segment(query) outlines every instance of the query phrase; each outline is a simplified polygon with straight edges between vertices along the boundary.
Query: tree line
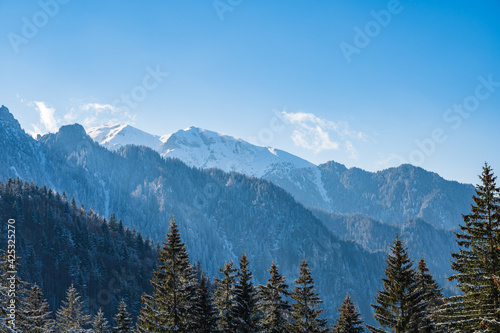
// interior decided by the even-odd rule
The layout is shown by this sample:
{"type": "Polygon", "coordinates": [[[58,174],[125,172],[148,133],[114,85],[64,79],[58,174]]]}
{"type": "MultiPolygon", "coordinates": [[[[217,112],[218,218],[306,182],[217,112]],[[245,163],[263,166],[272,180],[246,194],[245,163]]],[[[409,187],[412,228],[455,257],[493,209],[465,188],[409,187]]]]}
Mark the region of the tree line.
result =
{"type": "Polygon", "coordinates": [[[286,278],[279,273],[279,267],[272,262],[269,272],[269,279],[265,285],[254,286],[248,256],[243,252],[236,269],[233,261],[226,262],[213,284],[197,265],[192,265],[185,245],[182,241],[175,218],[172,218],[166,240],[159,252],[159,262],[151,280],[152,292],[142,295],[141,310],[135,321],[127,310],[127,299],[121,299],[111,326],[101,310],[92,319],[84,310],[85,305],[73,285],[68,289],[66,299],[53,319],[38,287],[34,284],[30,289],[26,282],[19,280],[17,330],[8,330],[8,300],[5,281],[9,263],[6,257],[2,257],[2,283],[0,289],[2,320],[0,327],[5,332],[249,332],[363,332],[365,328],[374,333],[391,332],[500,332],[500,311],[499,307],[500,289],[500,191],[491,167],[485,165],[471,205],[471,213],[463,216],[463,223],[456,234],[459,252],[452,254],[452,266],[456,273],[450,277],[461,291],[460,296],[444,297],[422,256],[416,265],[409,256],[403,241],[397,236],[387,255],[382,290],[378,291],[372,305],[373,315],[379,326],[365,325],[349,293],[339,309],[339,316],[330,327],[322,315],[321,300],[314,286],[314,279],[304,257],[299,267],[299,277],[289,286],[286,278]]]}

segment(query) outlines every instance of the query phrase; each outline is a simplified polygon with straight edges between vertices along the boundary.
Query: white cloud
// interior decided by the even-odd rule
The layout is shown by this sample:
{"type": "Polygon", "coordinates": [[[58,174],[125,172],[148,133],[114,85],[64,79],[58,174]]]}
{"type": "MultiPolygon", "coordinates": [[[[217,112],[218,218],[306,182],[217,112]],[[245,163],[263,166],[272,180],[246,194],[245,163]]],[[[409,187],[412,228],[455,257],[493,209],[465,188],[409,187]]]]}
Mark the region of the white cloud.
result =
{"type": "Polygon", "coordinates": [[[352,159],[357,159],[359,156],[357,149],[354,146],[351,141],[347,140],[346,142],[345,140],[345,145],[346,149],[349,154],[349,158],[352,159]]]}
{"type": "Polygon", "coordinates": [[[114,113],[118,112],[117,111],[116,107],[113,106],[109,104],[89,103],[80,106],[80,109],[85,111],[92,110],[92,109],[96,111],[98,113],[108,110],[114,113]]]}
{"type": "Polygon", "coordinates": [[[317,126],[315,128],[311,127],[306,128],[302,128],[299,130],[294,130],[292,135],[292,139],[295,145],[318,153],[327,150],[338,149],[339,145],[338,143],[331,140],[328,133],[324,131],[321,127],[317,126]]]}
{"type": "MultiPolygon", "coordinates": [[[[62,115],[55,108],[51,107],[46,103],[42,101],[34,101],[32,102],[26,101],[27,105],[32,107],[39,113],[39,122],[31,124],[31,129],[26,131],[35,138],[39,134],[44,134],[48,132],[57,132],[60,126],[67,124],[79,123],[87,129],[97,126],[124,123],[131,124],[135,119],[135,115],[131,114],[127,111],[121,110],[110,104],[88,103],[83,103],[79,102],[66,113],[62,115]]],[[[18,95],[18,99],[22,102],[25,101],[18,95]]]]}
{"type": "Polygon", "coordinates": [[[58,128],[58,122],[55,117],[55,109],[48,106],[45,102],[39,101],[35,101],[29,104],[36,106],[34,107],[39,113],[40,120],[40,124],[32,124],[35,131],[38,130],[37,132],[44,131],[53,132],[57,132],[58,128]]]}
{"type": "Polygon", "coordinates": [[[354,159],[358,159],[358,153],[352,141],[357,140],[365,141],[367,138],[366,134],[357,131],[351,130],[347,122],[335,122],[320,118],[311,113],[292,113],[282,112],[285,119],[291,124],[295,125],[297,129],[293,130],[292,139],[295,145],[312,151],[317,154],[324,151],[338,149],[342,146],[349,154],[349,158],[354,159]]]}
{"type": "Polygon", "coordinates": [[[402,156],[395,153],[391,153],[386,157],[381,157],[379,160],[375,161],[375,165],[380,168],[383,168],[396,167],[402,164],[407,163],[408,163],[402,156]]]}
{"type": "Polygon", "coordinates": [[[102,125],[110,125],[120,123],[133,123],[135,119],[135,115],[131,114],[116,107],[110,104],[90,103],[81,103],[75,107],[71,108],[69,112],[64,115],[65,122],[77,122],[84,126],[87,129],[102,125]]]}

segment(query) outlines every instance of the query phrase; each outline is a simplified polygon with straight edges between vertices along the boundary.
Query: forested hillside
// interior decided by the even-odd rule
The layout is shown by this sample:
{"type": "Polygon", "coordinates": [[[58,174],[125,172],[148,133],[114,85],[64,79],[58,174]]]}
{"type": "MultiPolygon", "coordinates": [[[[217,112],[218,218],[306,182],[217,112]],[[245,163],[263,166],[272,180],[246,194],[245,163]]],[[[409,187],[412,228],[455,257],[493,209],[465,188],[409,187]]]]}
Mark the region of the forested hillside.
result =
{"type": "MultiPolygon", "coordinates": [[[[91,209],[76,206],[75,202],[45,186],[41,187],[18,179],[14,180],[9,179],[6,183],[0,182],[0,218],[2,222],[2,229],[6,231],[8,219],[15,219],[16,255],[21,258],[19,273],[23,280],[38,284],[46,297],[52,311],[58,309],[65,296],[67,288],[72,284],[81,292],[88,311],[94,315],[100,307],[110,319],[122,297],[128,300],[130,313],[137,315],[140,308],[140,298],[143,292],[150,290],[149,281],[157,261],[157,251],[152,241],[117,220],[113,214],[109,221],[98,215],[91,209]]],[[[7,232],[1,232],[0,237],[0,249],[7,250],[7,232]]]]}
{"type": "Polygon", "coordinates": [[[453,272],[449,264],[449,254],[458,251],[458,246],[455,240],[455,234],[452,230],[437,229],[422,219],[416,218],[409,219],[399,225],[388,225],[358,213],[349,215],[337,214],[316,209],[312,209],[313,214],[320,219],[333,234],[346,241],[352,241],[363,247],[368,252],[387,252],[394,239],[394,235],[399,234],[400,238],[404,240],[408,249],[408,253],[412,258],[417,259],[422,255],[426,258],[428,265],[434,276],[443,289],[446,295],[453,295],[458,293],[454,283],[447,280],[453,272]]]}

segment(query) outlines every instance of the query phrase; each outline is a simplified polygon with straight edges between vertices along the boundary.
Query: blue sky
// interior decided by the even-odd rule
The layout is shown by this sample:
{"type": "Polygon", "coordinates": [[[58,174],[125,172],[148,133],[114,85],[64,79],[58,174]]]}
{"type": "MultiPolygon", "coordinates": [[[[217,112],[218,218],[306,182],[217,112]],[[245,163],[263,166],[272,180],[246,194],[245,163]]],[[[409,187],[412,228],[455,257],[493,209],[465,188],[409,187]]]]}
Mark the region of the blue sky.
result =
{"type": "Polygon", "coordinates": [[[438,173],[448,179],[475,183],[485,160],[500,174],[500,141],[497,134],[500,121],[500,22],[500,2],[495,0],[471,1],[273,1],[246,0],[94,1],[58,0],[22,1],[0,0],[2,19],[0,27],[0,103],[7,106],[29,133],[54,131],[63,124],[79,122],[88,127],[113,122],[127,122],[150,133],[162,135],[193,125],[242,138],[256,144],[283,149],[316,163],[331,160],[373,171],[408,162],[438,173]]]}

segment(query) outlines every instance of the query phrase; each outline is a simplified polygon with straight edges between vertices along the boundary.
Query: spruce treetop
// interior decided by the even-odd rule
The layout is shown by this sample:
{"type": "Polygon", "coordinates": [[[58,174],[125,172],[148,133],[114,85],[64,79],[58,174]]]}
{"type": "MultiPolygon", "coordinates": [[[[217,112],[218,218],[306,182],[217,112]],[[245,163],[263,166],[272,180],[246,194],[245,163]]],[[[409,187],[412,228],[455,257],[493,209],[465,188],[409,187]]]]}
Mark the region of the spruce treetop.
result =
{"type": "Polygon", "coordinates": [[[388,332],[403,333],[417,330],[421,317],[424,305],[422,292],[418,287],[415,269],[402,240],[396,234],[396,239],[392,245],[386,259],[385,277],[382,279],[383,285],[383,290],[378,292],[375,298],[377,304],[372,304],[374,311],[373,316],[382,328],[378,328],[368,325],[365,326],[372,332],[388,332]]]}
{"type": "Polygon", "coordinates": [[[332,333],[360,333],[364,332],[363,322],[360,317],[360,315],[355,304],[352,301],[348,292],[340,308],[338,309],[339,313],[339,318],[336,320],[337,324],[332,327],[332,333]]]}
{"type": "Polygon", "coordinates": [[[80,298],[81,298],[73,284],[67,289],[67,296],[65,301],[62,301],[63,304],[56,314],[57,320],[57,326],[60,331],[64,332],[68,331],[70,332],[72,331],[79,332],[91,323],[90,316],[85,314],[84,305],[80,298]]]}
{"type": "Polygon", "coordinates": [[[320,314],[324,311],[321,309],[316,309],[322,302],[314,287],[314,281],[311,272],[304,258],[299,267],[300,272],[298,278],[294,283],[295,285],[294,290],[291,295],[293,301],[291,314],[292,322],[287,327],[289,331],[294,333],[305,332],[327,332],[326,324],[326,320],[320,318],[320,314]]]}

